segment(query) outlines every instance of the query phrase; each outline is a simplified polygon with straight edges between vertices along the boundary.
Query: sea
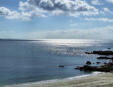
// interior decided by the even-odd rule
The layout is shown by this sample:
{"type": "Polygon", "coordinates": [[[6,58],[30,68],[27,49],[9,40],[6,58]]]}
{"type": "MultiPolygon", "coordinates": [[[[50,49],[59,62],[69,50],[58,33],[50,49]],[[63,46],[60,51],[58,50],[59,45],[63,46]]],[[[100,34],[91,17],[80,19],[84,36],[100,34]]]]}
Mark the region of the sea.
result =
{"type": "MultiPolygon", "coordinates": [[[[82,76],[91,74],[94,72],[87,72],[81,71],[74,69],[78,66],[82,66],[87,62],[85,61],[90,61],[93,63],[91,64],[97,66],[96,62],[101,62],[101,64],[108,61],[104,60],[99,60],[95,58],[99,56],[100,55],[89,55],[84,53],[86,52],[90,52],[96,50],[112,50],[113,48],[113,41],[111,40],[98,40],[78,39],[42,39],[40,40],[0,40],[0,87],[14,87],[10,85],[13,85],[26,84],[30,83],[46,81],[51,80],[55,80],[62,79],[79,76],[81,77],[82,76]],[[59,65],[63,65],[65,67],[58,67],[59,65]],[[112,49],[107,49],[110,48],[112,49]]],[[[17,87],[21,87],[23,86],[19,86],[17,87]]]]}

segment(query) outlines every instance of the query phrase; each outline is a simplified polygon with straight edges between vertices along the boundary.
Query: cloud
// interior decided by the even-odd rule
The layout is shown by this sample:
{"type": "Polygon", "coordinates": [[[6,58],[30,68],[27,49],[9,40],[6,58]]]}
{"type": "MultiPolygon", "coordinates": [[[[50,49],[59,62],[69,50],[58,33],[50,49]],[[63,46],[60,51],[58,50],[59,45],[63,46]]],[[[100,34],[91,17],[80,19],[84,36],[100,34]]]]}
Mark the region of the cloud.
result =
{"type": "Polygon", "coordinates": [[[113,19],[105,18],[85,18],[85,20],[90,21],[95,21],[108,22],[113,22],[113,19]]]}
{"type": "Polygon", "coordinates": [[[29,12],[28,14],[23,12],[22,13],[15,11],[9,9],[5,7],[0,7],[0,16],[2,16],[6,18],[7,19],[19,19],[26,20],[30,20],[29,16],[30,17],[31,16],[29,12]]]}
{"type": "Polygon", "coordinates": [[[57,10],[55,9],[66,11],[83,11],[94,10],[94,7],[88,5],[85,1],[79,0],[28,0],[28,3],[32,5],[35,5],[36,7],[41,8],[48,11],[57,10]]]}
{"type": "Polygon", "coordinates": [[[107,2],[112,3],[113,3],[113,0],[106,0],[107,2]]]}
{"type": "Polygon", "coordinates": [[[16,11],[12,11],[7,8],[3,7],[0,7],[0,15],[3,16],[4,16],[9,19],[14,19],[18,18],[20,14],[16,11]]]}
{"type": "Polygon", "coordinates": [[[39,13],[44,16],[53,15],[58,15],[65,14],[63,15],[74,16],[85,15],[89,16],[87,15],[94,15],[98,14],[98,9],[97,9],[94,7],[89,5],[86,1],[80,0],[27,0],[26,2],[22,2],[21,0],[19,7],[20,5],[19,9],[23,11],[35,11],[35,13],[39,13]],[[36,10],[37,9],[39,10],[36,10]]]}
{"type": "Polygon", "coordinates": [[[10,30],[8,31],[0,31],[0,37],[3,38],[23,39],[109,39],[113,40],[113,26],[105,26],[107,27],[103,27],[88,29],[67,29],[65,30],[59,29],[52,31],[54,30],[42,31],[38,32],[40,31],[28,32],[19,32],[10,30]]]}
{"type": "Polygon", "coordinates": [[[0,16],[2,16],[8,19],[16,19],[29,20],[34,17],[44,17],[56,15],[65,15],[70,16],[77,17],[81,15],[88,16],[96,15],[99,14],[98,9],[97,9],[94,7],[89,5],[86,1],[80,0],[27,0],[24,2],[20,1],[19,4],[19,6],[18,11],[11,10],[5,7],[0,7],[0,16]]]}
{"type": "MultiPolygon", "coordinates": [[[[12,10],[5,7],[0,7],[0,16],[2,16],[8,19],[17,19],[28,20],[26,21],[30,20],[35,17],[43,17],[54,16],[63,15],[76,17],[81,16],[81,15],[85,17],[88,16],[102,15],[107,13],[110,12],[108,13],[113,13],[109,8],[102,7],[101,10],[99,7],[98,9],[94,6],[93,5],[102,5],[103,4],[102,1],[98,0],[94,0],[90,1],[92,2],[93,6],[92,4],[91,6],[87,1],[88,0],[27,0],[25,1],[20,1],[19,4],[19,9],[18,7],[17,11],[12,10]]],[[[102,18],[100,19],[98,19],[98,21],[101,20],[110,22],[112,20],[108,21],[108,19],[102,18]]],[[[109,3],[109,1],[112,2],[112,0],[107,0],[109,3]]],[[[94,20],[96,19],[91,19],[94,20]]]]}
{"type": "Polygon", "coordinates": [[[110,9],[106,8],[103,8],[104,12],[110,13],[113,14],[113,13],[110,9]]]}
{"type": "Polygon", "coordinates": [[[58,38],[63,39],[98,39],[96,38],[101,39],[113,39],[112,36],[113,38],[113,26],[105,26],[107,27],[103,27],[91,29],[72,29],[68,30],[70,29],[65,30],[59,29],[61,30],[57,29],[56,31],[52,31],[38,32],[33,32],[28,34],[28,37],[32,39],[60,39],[58,38]],[[29,37],[29,36],[33,36],[34,37],[29,37]]]}
{"type": "Polygon", "coordinates": [[[94,5],[103,5],[103,3],[98,0],[93,0],[90,2],[94,5]]]}
{"type": "Polygon", "coordinates": [[[50,16],[65,15],[70,16],[77,17],[81,15],[88,16],[96,15],[99,14],[98,8],[97,10],[95,7],[94,7],[90,5],[85,1],[81,0],[27,0],[24,2],[20,1],[19,4],[19,6],[18,11],[11,10],[5,7],[0,7],[0,16],[2,16],[8,19],[16,19],[29,20],[34,17],[46,17],[50,16]]]}

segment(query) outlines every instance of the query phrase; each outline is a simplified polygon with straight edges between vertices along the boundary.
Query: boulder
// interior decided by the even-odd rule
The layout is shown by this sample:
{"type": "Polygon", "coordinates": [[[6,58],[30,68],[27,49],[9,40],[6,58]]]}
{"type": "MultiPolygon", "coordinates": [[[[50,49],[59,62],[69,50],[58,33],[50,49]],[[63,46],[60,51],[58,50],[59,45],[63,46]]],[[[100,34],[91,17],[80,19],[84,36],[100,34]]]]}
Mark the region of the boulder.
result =
{"type": "Polygon", "coordinates": [[[111,62],[105,64],[104,65],[98,66],[93,66],[85,65],[81,67],[76,67],[75,69],[81,70],[84,71],[96,71],[105,72],[109,72],[113,71],[113,63],[111,62]]]}
{"type": "Polygon", "coordinates": [[[100,64],[102,62],[96,62],[96,64],[100,64]]]}
{"type": "Polygon", "coordinates": [[[87,52],[84,53],[88,54],[92,54],[105,55],[113,55],[113,51],[108,51],[110,50],[106,51],[99,51],[87,52]]]}
{"type": "Polygon", "coordinates": [[[89,61],[87,61],[86,64],[89,65],[92,63],[89,61]]]}
{"type": "Polygon", "coordinates": [[[97,59],[113,59],[113,58],[107,57],[97,57],[97,59]]]}

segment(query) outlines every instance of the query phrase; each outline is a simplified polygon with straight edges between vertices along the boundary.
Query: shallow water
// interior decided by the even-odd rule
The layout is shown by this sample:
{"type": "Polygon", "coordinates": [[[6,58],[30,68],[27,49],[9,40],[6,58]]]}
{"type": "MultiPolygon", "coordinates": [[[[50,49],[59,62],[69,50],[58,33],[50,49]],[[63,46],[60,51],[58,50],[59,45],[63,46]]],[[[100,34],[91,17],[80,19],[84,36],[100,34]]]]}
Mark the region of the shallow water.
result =
{"type": "Polygon", "coordinates": [[[105,50],[108,48],[109,48],[113,49],[113,45],[112,41],[106,41],[86,40],[58,40],[53,39],[55,40],[47,40],[29,41],[0,41],[0,85],[7,85],[23,83],[47,80],[64,78],[82,75],[92,73],[90,72],[85,72],[73,69],[77,66],[79,66],[84,65],[87,60],[89,60],[95,63],[95,62],[99,61],[103,62],[106,60],[97,60],[95,55],[89,55],[85,54],[86,51],[101,50],[105,50]],[[66,67],[62,68],[58,68],[57,66],[59,65],[63,65],[66,67]]]}

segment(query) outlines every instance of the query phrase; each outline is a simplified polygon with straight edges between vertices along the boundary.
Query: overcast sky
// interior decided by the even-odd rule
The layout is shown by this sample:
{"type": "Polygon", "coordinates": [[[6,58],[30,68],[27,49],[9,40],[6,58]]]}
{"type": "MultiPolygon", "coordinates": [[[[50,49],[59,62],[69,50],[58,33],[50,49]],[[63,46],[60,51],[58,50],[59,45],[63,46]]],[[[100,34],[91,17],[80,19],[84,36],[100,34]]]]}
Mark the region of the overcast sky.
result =
{"type": "Polygon", "coordinates": [[[113,0],[0,0],[0,38],[8,38],[27,39],[113,39],[113,0]]]}

